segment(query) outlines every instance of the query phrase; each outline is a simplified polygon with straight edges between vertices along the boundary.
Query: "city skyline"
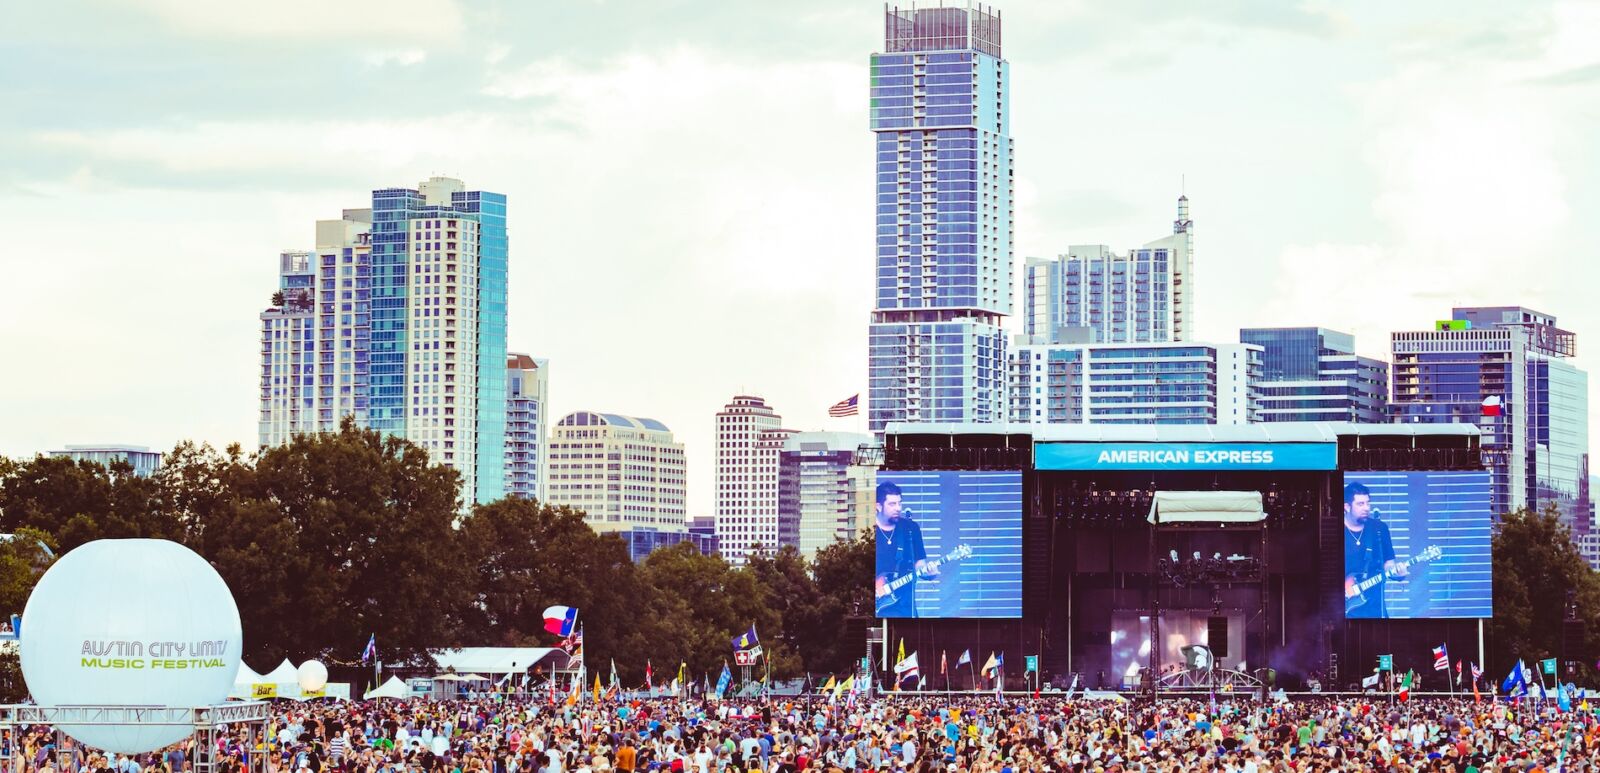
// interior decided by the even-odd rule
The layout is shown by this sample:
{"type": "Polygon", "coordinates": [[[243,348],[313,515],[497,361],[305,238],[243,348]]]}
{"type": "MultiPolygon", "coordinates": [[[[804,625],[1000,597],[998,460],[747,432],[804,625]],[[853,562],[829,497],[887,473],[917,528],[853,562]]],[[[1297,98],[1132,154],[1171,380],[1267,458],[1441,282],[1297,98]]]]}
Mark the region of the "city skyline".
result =
{"type": "MultiPolygon", "coordinates": [[[[869,53],[882,49],[881,3],[822,3],[796,7],[700,6],[698,20],[683,10],[499,9],[489,13],[442,1],[378,14],[358,2],[327,10],[293,2],[233,14],[157,1],[25,7],[0,39],[23,78],[4,79],[13,114],[0,118],[0,199],[19,228],[5,253],[10,291],[0,309],[7,361],[27,376],[0,385],[0,453],[23,457],[86,439],[168,448],[180,438],[253,447],[256,319],[282,249],[309,247],[309,226],[380,186],[451,174],[517,201],[511,229],[509,340],[558,368],[549,416],[603,409],[659,418],[687,445],[690,516],[711,513],[714,469],[711,418],[730,393],[763,395],[793,429],[857,430],[857,420],[827,420],[827,405],[867,389],[861,319],[871,308],[871,145],[865,96],[869,53]],[[78,54],[92,50],[130,63],[118,78],[94,79],[78,54]],[[115,379],[65,380],[69,360],[92,352],[115,379]],[[434,92],[424,108],[390,103],[396,83],[434,92]],[[778,183],[752,196],[750,180],[776,174],[778,183]],[[92,6],[93,23],[64,21],[92,6]],[[798,154],[774,166],[775,146],[798,154]]],[[[1600,329],[1578,215],[1600,203],[1600,185],[1580,173],[1600,161],[1583,137],[1600,110],[1600,62],[1584,43],[1600,31],[1600,12],[1572,2],[1516,7],[1454,4],[1340,14],[1243,4],[1212,13],[1147,4],[1095,9],[1004,2],[1018,150],[1015,255],[1055,256],[1074,244],[1138,245],[1185,191],[1203,228],[1197,253],[1196,341],[1228,343],[1241,327],[1322,326],[1354,334],[1361,354],[1386,359],[1390,331],[1426,329],[1455,305],[1522,305],[1550,312],[1581,337],[1600,329]]]]}

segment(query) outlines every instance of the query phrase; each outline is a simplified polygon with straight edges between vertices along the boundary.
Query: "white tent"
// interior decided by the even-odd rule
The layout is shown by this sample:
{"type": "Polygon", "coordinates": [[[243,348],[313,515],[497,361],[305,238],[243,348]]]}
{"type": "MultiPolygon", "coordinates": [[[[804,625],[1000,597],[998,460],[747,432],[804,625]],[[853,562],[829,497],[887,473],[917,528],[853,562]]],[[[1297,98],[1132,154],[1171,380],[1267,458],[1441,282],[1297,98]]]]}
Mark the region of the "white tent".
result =
{"type": "Polygon", "coordinates": [[[1264,520],[1265,514],[1262,505],[1262,494],[1258,491],[1156,491],[1148,521],[1153,524],[1190,522],[1213,523],[1217,522],[1252,523],[1264,520]]]}
{"type": "Polygon", "coordinates": [[[289,684],[298,684],[298,670],[287,658],[271,672],[262,676],[259,681],[265,683],[270,683],[282,685],[289,684]]]}
{"type": "Polygon", "coordinates": [[[409,689],[406,683],[396,677],[392,677],[378,688],[366,693],[365,699],[386,698],[404,699],[409,696],[409,689]]]}
{"type": "Polygon", "coordinates": [[[249,685],[261,681],[261,675],[256,672],[252,669],[241,659],[234,681],[234,685],[249,685]]]}
{"type": "Polygon", "coordinates": [[[568,655],[559,648],[502,647],[470,647],[433,652],[433,657],[440,671],[453,671],[459,674],[489,674],[496,675],[527,672],[537,665],[550,669],[568,667],[568,655]]]}

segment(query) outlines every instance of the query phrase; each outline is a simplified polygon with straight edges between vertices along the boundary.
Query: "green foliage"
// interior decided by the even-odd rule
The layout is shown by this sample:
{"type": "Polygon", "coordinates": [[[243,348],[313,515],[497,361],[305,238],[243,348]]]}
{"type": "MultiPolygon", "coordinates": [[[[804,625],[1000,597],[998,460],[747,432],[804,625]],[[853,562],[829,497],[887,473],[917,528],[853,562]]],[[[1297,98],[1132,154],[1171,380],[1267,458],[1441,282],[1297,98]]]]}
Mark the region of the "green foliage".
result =
{"type": "Polygon", "coordinates": [[[1564,657],[1588,665],[1593,661],[1588,657],[1600,652],[1600,576],[1585,563],[1572,540],[1570,530],[1560,523],[1558,511],[1552,506],[1541,512],[1525,508],[1502,517],[1493,540],[1493,586],[1495,615],[1489,624],[1494,650],[1494,661],[1509,663],[1520,657],[1529,662],[1551,657],[1564,657]],[[1588,622],[1583,652],[1562,652],[1562,624],[1569,599],[1576,605],[1576,619],[1588,622]]]}
{"type": "MultiPolygon", "coordinates": [[[[859,656],[862,627],[872,615],[870,584],[873,544],[869,536],[824,548],[811,563],[789,548],[759,557],[740,570],[685,543],[658,551],[636,566],[617,537],[595,533],[579,511],[518,498],[463,509],[459,476],[407,441],[358,428],[348,419],[337,433],[304,436],[255,454],[183,442],[173,449],[156,475],[141,479],[119,464],[110,468],[58,458],[0,459],[0,529],[18,536],[0,547],[0,605],[0,615],[18,611],[51,558],[37,549],[41,542],[62,552],[100,538],[151,537],[181,540],[206,558],[225,579],[239,604],[245,637],[245,658],[260,671],[286,658],[352,662],[374,633],[385,661],[422,662],[430,649],[470,645],[552,646],[556,641],[543,628],[543,609],[556,603],[580,608],[589,670],[605,676],[613,659],[625,684],[641,685],[646,660],[653,662],[659,684],[670,682],[682,662],[695,682],[732,662],[731,639],[755,624],[775,678],[841,672],[859,656]]],[[[0,658],[0,692],[5,689],[5,662],[0,658]]]]}

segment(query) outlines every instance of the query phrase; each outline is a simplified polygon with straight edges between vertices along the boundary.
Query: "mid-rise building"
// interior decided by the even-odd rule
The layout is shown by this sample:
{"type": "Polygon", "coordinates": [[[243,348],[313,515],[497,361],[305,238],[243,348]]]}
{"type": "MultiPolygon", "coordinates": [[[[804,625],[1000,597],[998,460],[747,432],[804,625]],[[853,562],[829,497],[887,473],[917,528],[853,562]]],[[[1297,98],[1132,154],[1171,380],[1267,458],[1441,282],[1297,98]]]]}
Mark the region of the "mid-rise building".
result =
{"type": "Polygon", "coordinates": [[[1267,422],[1335,421],[1339,422],[1384,423],[1388,421],[1387,408],[1389,369],[1384,361],[1357,355],[1354,350],[1354,338],[1349,334],[1318,327],[1294,327],[1290,328],[1247,328],[1240,331],[1240,342],[1262,346],[1263,352],[1262,380],[1259,385],[1260,399],[1259,421],[1267,422]]]}
{"type": "Polygon", "coordinates": [[[1393,371],[1391,414],[1396,422],[1470,423],[1479,425],[1483,451],[1492,471],[1494,509],[1503,513],[1526,505],[1539,509],[1554,504],[1565,522],[1578,537],[1589,532],[1592,508],[1588,498],[1588,427],[1587,374],[1569,362],[1576,353],[1575,334],[1557,327],[1555,317],[1529,308],[1507,307],[1454,308],[1452,319],[1437,322],[1432,330],[1392,333],[1393,371]]]}
{"type": "Polygon", "coordinates": [[[543,500],[545,492],[545,466],[548,450],[547,422],[549,362],[545,359],[534,358],[526,354],[512,353],[508,355],[506,377],[507,390],[506,473],[506,495],[543,500]]]}
{"type": "Polygon", "coordinates": [[[1019,345],[1012,359],[1011,420],[1017,422],[1048,423],[1151,424],[1244,424],[1258,421],[1262,347],[1248,344],[1212,344],[1193,342],[1142,344],[1019,345]]]}
{"type": "Polygon", "coordinates": [[[1027,258],[1024,276],[1024,338],[1031,343],[1154,343],[1190,340],[1194,324],[1193,226],[1187,196],[1180,196],[1172,234],[1120,255],[1105,245],[1076,245],[1055,259],[1027,258]]]}
{"type": "Polygon", "coordinates": [[[579,410],[563,417],[551,428],[546,477],[546,501],[555,506],[567,506],[583,511],[590,526],[600,533],[637,528],[682,532],[685,528],[686,489],[684,445],[675,441],[672,432],[658,420],[579,410]]]}
{"type": "Polygon", "coordinates": [[[853,463],[857,449],[874,443],[872,435],[838,432],[801,432],[788,437],[779,457],[778,509],[780,522],[794,525],[787,530],[796,533],[798,551],[809,560],[816,552],[840,540],[853,539],[871,526],[875,510],[875,468],[853,463]]]}
{"type": "Polygon", "coordinates": [[[718,547],[724,559],[735,565],[742,565],[751,551],[758,548],[771,551],[796,542],[798,537],[780,521],[778,511],[778,456],[784,442],[795,431],[781,428],[782,418],[759,396],[737,395],[716,414],[716,501],[715,513],[718,547]]]}
{"type": "Polygon", "coordinates": [[[656,550],[676,545],[683,542],[690,542],[700,554],[710,556],[717,556],[715,536],[679,530],[665,531],[640,528],[612,532],[626,544],[631,560],[636,563],[641,562],[656,550]]]}
{"type": "Polygon", "coordinates": [[[884,51],[871,57],[870,129],[875,133],[876,203],[875,301],[869,324],[869,385],[866,411],[870,430],[880,433],[889,422],[993,422],[1004,420],[1006,339],[1000,323],[1012,308],[1013,205],[1012,144],[1009,121],[1009,67],[1001,52],[1001,16],[994,8],[971,2],[947,6],[886,9],[884,51]]]}
{"type": "Polygon", "coordinates": [[[403,437],[427,450],[432,460],[460,472],[466,502],[485,502],[500,498],[505,488],[506,398],[506,267],[508,255],[505,196],[493,192],[467,191],[460,180],[434,176],[414,189],[389,188],[372,191],[372,208],[345,210],[341,219],[317,222],[315,251],[287,251],[279,256],[279,284],[271,307],[261,314],[262,334],[259,439],[262,446],[282,444],[295,434],[333,431],[348,416],[360,426],[403,437]]]}
{"type": "Polygon", "coordinates": [[[81,445],[67,444],[64,450],[49,451],[51,457],[64,457],[81,462],[85,461],[97,463],[109,470],[114,463],[125,462],[131,467],[134,475],[142,477],[148,477],[154,474],[162,464],[163,454],[143,446],[112,444],[97,444],[81,445]]]}

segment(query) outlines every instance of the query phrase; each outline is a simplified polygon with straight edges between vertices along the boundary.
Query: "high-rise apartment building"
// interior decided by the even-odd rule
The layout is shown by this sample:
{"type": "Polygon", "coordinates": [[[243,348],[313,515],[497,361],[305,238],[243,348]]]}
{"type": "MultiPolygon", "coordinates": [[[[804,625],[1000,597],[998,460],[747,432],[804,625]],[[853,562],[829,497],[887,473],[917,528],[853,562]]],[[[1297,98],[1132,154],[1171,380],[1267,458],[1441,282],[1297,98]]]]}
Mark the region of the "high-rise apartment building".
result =
{"type": "Polygon", "coordinates": [[[1121,255],[1104,245],[1075,245],[1056,259],[1028,258],[1025,265],[1023,337],[1030,343],[1154,343],[1190,340],[1194,324],[1193,226],[1187,196],[1180,196],[1172,234],[1121,255]]]}
{"type": "Polygon", "coordinates": [[[506,466],[506,495],[532,499],[545,499],[545,467],[548,451],[548,391],[549,361],[518,353],[510,353],[507,360],[506,373],[507,397],[506,466]]]}
{"type": "Polygon", "coordinates": [[[737,395],[716,414],[716,533],[720,554],[733,565],[743,565],[748,554],[755,548],[771,551],[796,542],[799,536],[780,522],[778,510],[778,456],[785,441],[795,431],[781,428],[782,418],[759,396],[737,395]]]}
{"type": "Polygon", "coordinates": [[[385,433],[400,435],[427,449],[434,460],[458,469],[472,501],[487,502],[503,496],[506,419],[506,281],[508,250],[505,195],[466,189],[460,180],[434,176],[415,188],[382,188],[372,193],[372,317],[370,426],[385,433]]]}
{"type": "Polygon", "coordinates": [[[80,445],[68,444],[64,450],[49,451],[51,457],[65,457],[80,462],[85,461],[97,463],[109,470],[114,463],[125,462],[131,467],[134,475],[141,477],[148,477],[154,474],[162,464],[163,454],[142,446],[111,444],[88,444],[80,445]]]}
{"type": "Polygon", "coordinates": [[[261,313],[262,345],[258,439],[262,446],[280,445],[296,434],[336,431],[345,416],[353,417],[359,426],[366,426],[369,390],[369,358],[371,327],[370,288],[370,209],[344,209],[341,219],[316,221],[314,251],[287,250],[279,255],[279,282],[270,307],[261,313]]]}
{"type": "Polygon", "coordinates": [[[391,188],[372,191],[372,208],[345,210],[342,219],[317,222],[316,249],[281,254],[279,287],[271,308],[262,313],[262,360],[259,439],[263,446],[283,443],[296,433],[332,431],[346,415],[362,426],[404,437],[429,451],[431,459],[461,473],[465,500],[485,503],[504,495],[506,418],[506,199],[502,194],[467,190],[460,180],[435,176],[414,189],[391,188]]]}
{"type": "Polygon", "coordinates": [[[876,293],[869,328],[868,424],[875,433],[895,421],[990,422],[1004,419],[1006,340],[1000,324],[1012,307],[1013,191],[1009,113],[1009,65],[1001,56],[1001,16],[989,6],[967,2],[927,8],[886,9],[884,51],[871,57],[871,128],[876,138],[876,293]]]}
{"type": "Polygon", "coordinates": [[[1247,344],[1165,343],[1137,344],[1019,345],[1012,359],[1011,421],[1049,423],[1144,424],[1164,423],[1237,425],[1258,421],[1259,403],[1257,385],[1261,377],[1261,347],[1247,344]]]}
{"type": "Polygon", "coordinates": [[[1495,512],[1505,512],[1525,505],[1538,508],[1554,504],[1578,537],[1589,532],[1593,513],[1588,498],[1588,426],[1587,375],[1569,362],[1576,353],[1575,335],[1556,326],[1556,317],[1522,307],[1454,308],[1452,319],[1438,322],[1433,330],[1392,333],[1393,364],[1391,414],[1397,422],[1472,423],[1480,426],[1482,449],[1492,471],[1495,512]]]}
{"type": "Polygon", "coordinates": [[[1260,345],[1263,350],[1262,380],[1260,384],[1260,422],[1330,421],[1386,424],[1389,371],[1388,363],[1355,354],[1353,335],[1318,327],[1289,328],[1247,328],[1240,331],[1241,343],[1260,345]]]}
{"type": "Polygon", "coordinates": [[[671,430],[657,420],[579,410],[562,418],[551,429],[546,470],[546,501],[553,505],[568,506],[585,512],[588,524],[597,531],[606,532],[637,528],[671,531],[685,531],[686,488],[684,446],[674,440],[671,430]]]}
{"type": "Polygon", "coordinates": [[[780,521],[794,525],[799,553],[810,559],[820,550],[840,540],[854,539],[872,525],[875,509],[875,467],[853,464],[857,449],[873,443],[872,435],[836,432],[800,432],[788,438],[779,456],[778,508],[780,521]]]}

